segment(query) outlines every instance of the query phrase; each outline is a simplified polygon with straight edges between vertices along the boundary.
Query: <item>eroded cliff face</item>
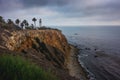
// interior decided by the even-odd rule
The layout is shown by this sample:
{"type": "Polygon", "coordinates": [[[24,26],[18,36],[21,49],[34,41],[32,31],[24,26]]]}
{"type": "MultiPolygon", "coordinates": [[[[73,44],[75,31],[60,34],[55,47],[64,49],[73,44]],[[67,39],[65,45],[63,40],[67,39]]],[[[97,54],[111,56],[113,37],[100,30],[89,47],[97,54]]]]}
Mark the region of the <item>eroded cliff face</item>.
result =
{"type": "Polygon", "coordinates": [[[15,31],[10,34],[13,36],[10,36],[6,44],[6,47],[11,50],[15,50],[19,51],[23,49],[27,49],[33,47],[30,45],[35,44],[39,41],[51,46],[57,48],[63,52],[64,54],[67,53],[68,53],[69,46],[65,37],[60,31],[54,30],[26,30],[24,31],[15,31]]]}
{"type": "Polygon", "coordinates": [[[65,37],[60,31],[56,30],[22,30],[24,31],[20,30],[22,31],[17,31],[11,32],[11,36],[8,36],[10,37],[6,39],[6,42],[5,47],[6,47],[10,50],[20,52],[27,54],[27,53],[31,53],[33,57],[34,56],[37,56],[35,57],[41,58],[41,56],[42,56],[46,57],[42,59],[48,59],[46,60],[50,61],[51,65],[59,67],[65,68],[65,67],[67,60],[66,58],[69,53],[70,48],[68,43],[65,37]],[[37,55],[36,54],[40,53],[39,56],[37,55]],[[42,54],[44,55],[41,55],[42,54]]]}
{"type": "Polygon", "coordinates": [[[47,70],[52,70],[52,72],[56,74],[61,80],[76,80],[76,79],[70,76],[68,70],[67,65],[69,61],[68,58],[67,58],[70,53],[70,46],[67,41],[65,37],[60,31],[56,30],[22,30],[14,31],[10,32],[9,30],[2,30],[1,34],[0,35],[0,41],[3,43],[0,43],[0,48],[3,48],[7,50],[14,51],[13,54],[15,55],[17,54],[22,56],[26,58],[26,59],[30,59],[31,61],[47,70]]]}

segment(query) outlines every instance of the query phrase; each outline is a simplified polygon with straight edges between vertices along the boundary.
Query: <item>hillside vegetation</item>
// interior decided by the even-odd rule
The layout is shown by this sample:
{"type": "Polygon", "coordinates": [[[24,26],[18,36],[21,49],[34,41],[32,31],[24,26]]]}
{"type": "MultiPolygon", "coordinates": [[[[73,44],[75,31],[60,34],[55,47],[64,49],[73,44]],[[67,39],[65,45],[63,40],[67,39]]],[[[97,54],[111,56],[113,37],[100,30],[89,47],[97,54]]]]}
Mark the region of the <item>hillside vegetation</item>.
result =
{"type": "MultiPolygon", "coordinates": [[[[69,71],[67,65],[68,61],[68,57],[70,54],[70,50],[71,50],[70,46],[67,41],[67,40],[60,30],[46,27],[41,25],[37,27],[34,23],[34,25],[27,25],[29,24],[26,19],[22,21],[18,19],[17,19],[14,21],[10,20],[12,19],[4,20],[2,16],[0,16],[0,80],[59,80],[57,79],[64,80],[79,80],[69,74],[69,71]],[[25,60],[29,60],[31,62],[29,62],[25,60]]],[[[33,20],[32,20],[35,24],[35,19],[33,20]]]]}
{"type": "Polygon", "coordinates": [[[14,57],[16,56],[9,56],[11,55],[7,56],[9,55],[3,55],[5,56],[0,56],[0,80],[58,80],[57,78],[50,73],[50,71],[45,72],[42,68],[37,66],[37,65],[30,63],[29,62],[24,60],[22,57],[18,56],[14,57]]]}

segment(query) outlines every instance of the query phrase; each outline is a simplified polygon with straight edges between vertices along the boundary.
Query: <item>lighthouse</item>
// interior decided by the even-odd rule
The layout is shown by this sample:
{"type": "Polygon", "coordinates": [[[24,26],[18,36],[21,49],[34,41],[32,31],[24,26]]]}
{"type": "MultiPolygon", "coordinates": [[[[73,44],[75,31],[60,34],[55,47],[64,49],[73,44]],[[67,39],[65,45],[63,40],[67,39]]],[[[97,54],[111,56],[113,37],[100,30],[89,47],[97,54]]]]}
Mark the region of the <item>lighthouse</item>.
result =
{"type": "Polygon", "coordinates": [[[42,27],[42,19],[39,19],[39,27],[42,27]]]}

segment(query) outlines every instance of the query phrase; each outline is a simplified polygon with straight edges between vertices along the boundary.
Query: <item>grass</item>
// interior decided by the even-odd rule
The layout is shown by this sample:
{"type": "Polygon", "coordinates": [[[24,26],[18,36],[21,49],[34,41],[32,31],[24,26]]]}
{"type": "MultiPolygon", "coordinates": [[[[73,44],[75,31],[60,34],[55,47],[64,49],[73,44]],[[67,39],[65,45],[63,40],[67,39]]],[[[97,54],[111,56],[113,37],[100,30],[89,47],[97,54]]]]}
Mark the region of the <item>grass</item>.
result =
{"type": "Polygon", "coordinates": [[[27,61],[22,58],[23,57],[18,56],[4,55],[5,56],[0,56],[0,80],[58,80],[58,78],[50,73],[50,71],[47,72],[45,71],[41,68],[34,64],[31,64],[27,61]]]}

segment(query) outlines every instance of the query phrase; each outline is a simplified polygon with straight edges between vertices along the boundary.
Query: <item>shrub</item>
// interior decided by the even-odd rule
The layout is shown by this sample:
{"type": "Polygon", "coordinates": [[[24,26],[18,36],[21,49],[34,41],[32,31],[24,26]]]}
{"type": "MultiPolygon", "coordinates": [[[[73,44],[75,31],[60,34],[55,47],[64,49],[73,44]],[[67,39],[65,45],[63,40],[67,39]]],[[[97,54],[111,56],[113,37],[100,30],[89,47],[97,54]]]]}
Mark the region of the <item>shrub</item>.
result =
{"type": "Polygon", "coordinates": [[[57,76],[52,75],[49,70],[48,72],[47,72],[42,69],[43,68],[36,66],[38,65],[32,64],[31,64],[27,61],[22,58],[23,57],[17,56],[3,55],[5,56],[1,56],[0,59],[0,80],[59,80],[55,77],[57,76]]]}

